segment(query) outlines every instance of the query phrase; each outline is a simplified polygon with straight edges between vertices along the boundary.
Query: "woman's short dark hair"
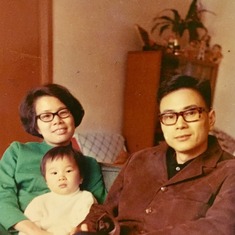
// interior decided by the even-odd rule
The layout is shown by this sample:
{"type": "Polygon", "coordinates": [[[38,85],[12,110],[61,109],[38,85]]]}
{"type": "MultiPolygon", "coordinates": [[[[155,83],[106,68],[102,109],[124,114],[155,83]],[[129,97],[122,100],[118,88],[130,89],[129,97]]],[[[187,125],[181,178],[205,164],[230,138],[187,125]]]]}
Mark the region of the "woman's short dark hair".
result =
{"type": "Polygon", "coordinates": [[[210,109],[212,104],[211,97],[211,90],[210,81],[206,79],[199,79],[191,76],[183,75],[176,75],[169,79],[167,79],[162,82],[158,91],[157,98],[158,103],[159,105],[163,97],[174,91],[178,90],[182,88],[187,88],[192,89],[198,92],[202,97],[208,109],[210,109]]]}
{"type": "Polygon", "coordinates": [[[60,146],[54,147],[47,152],[42,159],[40,167],[41,173],[45,179],[46,167],[46,163],[49,161],[53,161],[59,159],[63,159],[64,157],[68,157],[74,160],[79,170],[81,178],[85,177],[84,176],[84,155],[80,152],[73,149],[71,145],[67,145],[69,146],[60,146]]]}
{"type": "Polygon", "coordinates": [[[74,118],[75,126],[76,127],[80,124],[84,115],[84,110],[80,102],[72,95],[68,89],[61,85],[55,84],[48,84],[40,87],[38,87],[29,91],[21,102],[19,110],[20,116],[21,121],[25,131],[32,135],[37,136],[42,138],[42,135],[38,132],[37,127],[36,117],[35,104],[36,100],[40,97],[47,96],[55,97],[61,101],[69,110],[74,118]]]}

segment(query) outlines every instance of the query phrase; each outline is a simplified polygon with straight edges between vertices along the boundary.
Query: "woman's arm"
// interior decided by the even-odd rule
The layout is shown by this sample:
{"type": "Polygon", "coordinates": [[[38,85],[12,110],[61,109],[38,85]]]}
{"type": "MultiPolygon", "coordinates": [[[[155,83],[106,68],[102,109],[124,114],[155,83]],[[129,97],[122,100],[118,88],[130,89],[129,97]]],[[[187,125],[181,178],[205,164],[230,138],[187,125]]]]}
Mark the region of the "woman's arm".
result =
{"type": "Polygon", "coordinates": [[[24,216],[24,215],[22,211],[20,210],[18,201],[17,192],[17,187],[15,181],[15,171],[17,164],[17,155],[16,153],[18,149],[18,145],[15,141],[5,152],[1,160],[0,161],[0,212],[1,210],[0,217],[0,223],[6,230],[10,228],[15,224],[20,221],[28,219],[24,216]]]}
{"type": "Polygon", "coordinates": [[[32,143],[22,144],[18,142],[13,142],[5,152],[0,162],[0,224],[7,230],[11,228],[15,225],[20,222],[28,219],[23,212],[25,208],[32,199],[37,195],[47,192],[48,189],[44,180],[40,173],[39,166],[41,157],[43,152],[47,150],[48,146],[42,143],[30,142],[32,143]]]}
{"type": "Polygon", "coordinates": [[[107,191],[106,191],[103,179],[103,174],[102,176],[101,168],[96,159],[92,158],[93,157],[84,156],[84,168],[85,176],[83,181],[82,188],[84,190],[90,191],[95,197],[97,199],[98,203],[103,203],[107,195],[107,191]]]}
{"type": "Polygon", "coordinates": [[[52,234],[44,230],[43,230],[40,228],[35,224],[29,220],[24,220],[20,222],[16,224],[15,224],[14,228],[18,231],[22,232],[28,235],[52,235],[52,234]]]}

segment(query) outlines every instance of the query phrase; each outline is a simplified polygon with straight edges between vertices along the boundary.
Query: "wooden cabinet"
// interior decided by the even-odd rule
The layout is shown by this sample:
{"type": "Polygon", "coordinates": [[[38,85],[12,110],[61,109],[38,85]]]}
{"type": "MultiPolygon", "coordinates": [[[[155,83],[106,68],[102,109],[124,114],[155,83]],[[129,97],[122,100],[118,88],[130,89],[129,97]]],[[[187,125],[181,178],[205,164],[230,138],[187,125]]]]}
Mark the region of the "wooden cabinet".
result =
{"type": "Polygon", "coordinates": [[[139,51],[137,52],[129,52],[127,56],[126,75],[124,94],[123,127],[123,135],[126,140],[127,149],[131,153],[157,144],[161,140],[163,139],[158,118],[158,108],[156,100],[158,88],[161,80],[178,73],[190,75],[204,79],[210,79],[212,87],[212,93],[214,94],[218,66],[212,63],[200,61],[170,54],[164,54],[160,51],[139,51]]]}
{"type": "Polygon", "coordinates": [[[209,79],[211,84],[212,92],[212,97],[213,99],[216,83],[216,81],[218,69],[218,64],[212,63],[208,61],[203,61],[195,59],[190,59],[180,55],[168,54],[164,54],[163,58],[162,56],[161,75],[162,79],[164,79],[175,74],[183,74],[193,76],[202,79],[209,79]]]}
{"type": "Polygon", "coordinates": [[[147,52],[129,52],[127,60],[126,76],[124,94],[124,101],[123,124],[123,135],[126,140],[127,148],[129,152],[133,152],[144,148],[153,145],[154,143],[155,128],[156,126],[158,109],[156,105],[156,96],[159,85],[161,65],[161,60],[162,56],[161,51],[149,51],[147,52]]]}

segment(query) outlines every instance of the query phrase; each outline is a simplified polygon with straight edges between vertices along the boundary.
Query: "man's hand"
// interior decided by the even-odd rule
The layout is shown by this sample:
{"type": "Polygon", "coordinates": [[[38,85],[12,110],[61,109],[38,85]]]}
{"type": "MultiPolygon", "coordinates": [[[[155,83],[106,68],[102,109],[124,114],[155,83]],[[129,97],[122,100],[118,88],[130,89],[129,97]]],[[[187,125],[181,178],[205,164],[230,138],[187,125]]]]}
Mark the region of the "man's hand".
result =
{"type": "Polygon", "coordinates": [[[115,227],[114,222],[109,216],[105,215],[103,216],[99,219],[97,223],[97,227],[96,230],[102,232],[108,233],[112,231],[115,227]]]}

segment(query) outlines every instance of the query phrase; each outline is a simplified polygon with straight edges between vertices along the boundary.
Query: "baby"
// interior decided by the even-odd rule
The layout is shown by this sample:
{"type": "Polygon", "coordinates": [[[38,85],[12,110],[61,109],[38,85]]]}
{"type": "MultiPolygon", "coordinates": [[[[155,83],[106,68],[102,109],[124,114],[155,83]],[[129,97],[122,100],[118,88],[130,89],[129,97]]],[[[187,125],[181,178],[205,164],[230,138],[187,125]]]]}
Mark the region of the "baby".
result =
{"type": "MultiPolygon", "coordinates": [[[[92,204],[97,202],[90,192],[79,190],[83,180],[83,155],[80,153],[75,151],[69,146],[58,146],[60,147],[55,147],[48,151],[43,158],[41,164],[41,172],[51,192],[42,195],[35,198],[30,202],[25,211],[25,215],[33,222],[46,231],[50,232],[51,234],[62,235],[66,235],[73,234],[73,229],[85,218],[89,211],[92,204]]],[[[24,235],[26,234],[20,233],[18,235],[24,235]]]]}

